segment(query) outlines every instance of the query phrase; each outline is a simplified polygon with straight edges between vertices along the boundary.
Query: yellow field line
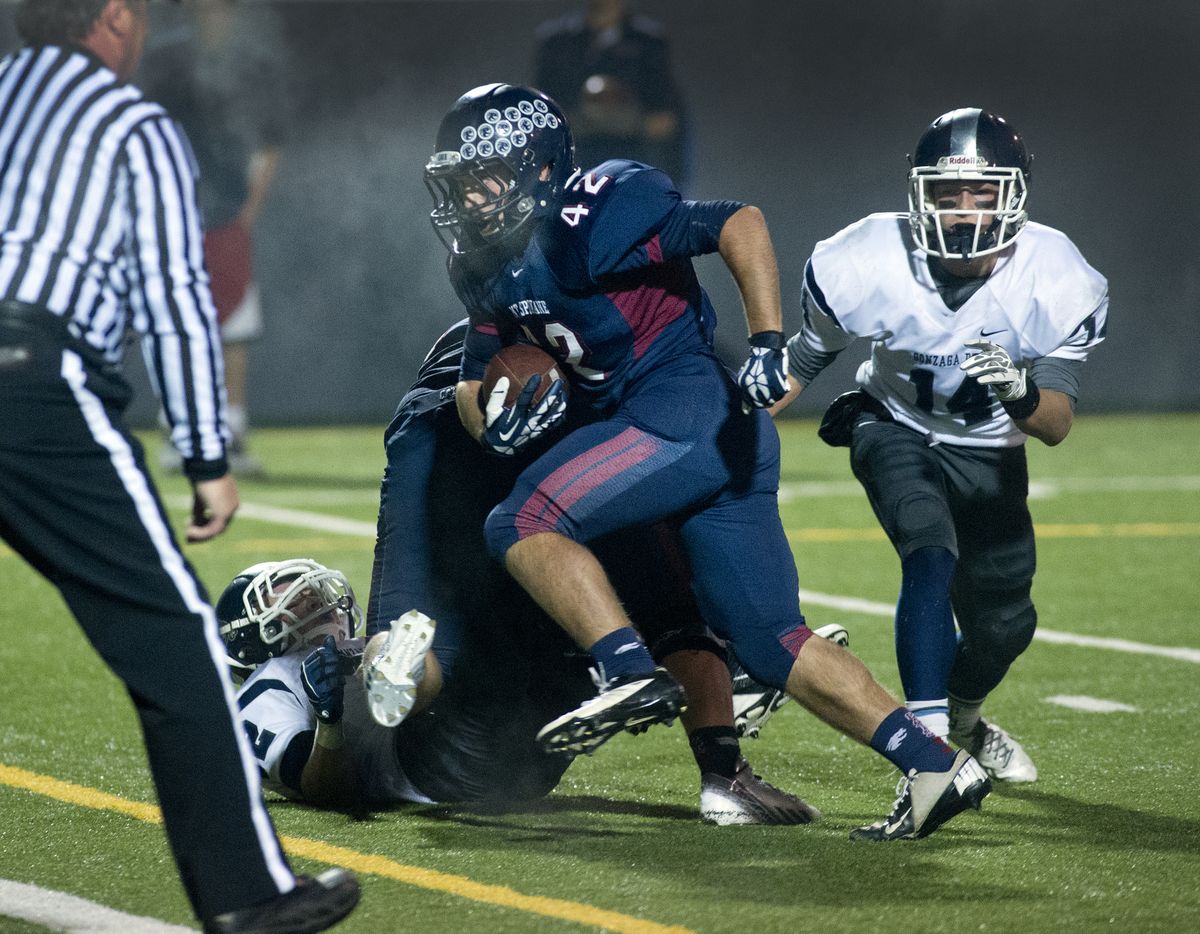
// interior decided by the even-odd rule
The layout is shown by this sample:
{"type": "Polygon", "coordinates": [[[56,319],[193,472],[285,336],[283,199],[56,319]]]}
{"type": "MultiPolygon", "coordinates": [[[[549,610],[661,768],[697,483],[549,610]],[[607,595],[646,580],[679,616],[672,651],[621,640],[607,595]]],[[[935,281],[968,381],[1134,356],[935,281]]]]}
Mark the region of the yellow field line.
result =
{"type": "MultiPolygon", "coordinates": [[[[1035,533],[1040,539],[1143,538],[1189,537],[1200,535],[1200,522],[1185,522],[1181,523],[1129,523],[1101,524],[1097,523],[1051,524],[1035,523],[1035,533]]],[[[882,530],[869,528],[786,528],[788,540],[795,542],[841,542],[886,541],[882,530]]]]}
{"type": "MultiPolygon", "coordinates": [[[[281,841],[289,855],[344,867],[357,872],[379,876],[425,889],[442,892],[475,901],[574,923],[627,934],[694,934],[689,928],[669,926],[580,903],[546,897],[525,895],[505,886],[478,883],[468,878],[400,863],[386,857],[366,854],[320,841],[300,837],[282,836],[281,841]]],[[[148,823],[162,823],[158,806],[129,800],[94,789],[0,763],[0,783],[70,804],[120,813],[148,823]]]]}
{"type": "MultiPolygon", "coordinates": [[[[1037,537],[1045,539],[1149,538],[1194,537],[1200,535],[1200,522],[1181,522],[1177,523],[1121,523],[1111,524],[1089,523],[1057,524],[1034,524],[1037,537]]],[[[227,550],[241,553],[260,554],[298,548],[316,551],[327,549],[343,549],[349,547],[345,536],[321,536],[302,538],[281,538],[228,539],[224,546],[227,550]]],[[[877,528],[803,528],[791,527],[786,529],[787,538],[795,543],[885,542],[883,531],[877,528]]],[[[0,559],[14,556],[12,550],[0,542],[0,559]]]]}

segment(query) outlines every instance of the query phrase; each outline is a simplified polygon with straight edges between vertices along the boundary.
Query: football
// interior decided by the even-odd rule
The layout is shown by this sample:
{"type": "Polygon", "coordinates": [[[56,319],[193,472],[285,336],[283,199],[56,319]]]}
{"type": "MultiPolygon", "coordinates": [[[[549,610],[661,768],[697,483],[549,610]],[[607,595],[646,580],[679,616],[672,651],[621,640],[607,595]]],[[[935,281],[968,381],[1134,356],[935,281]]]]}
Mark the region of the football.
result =
{"type": "Polygon", "coordinates": [[[534,396],[534,401],[539,402],[555,379],[564,379],[564,396],[568,385],[563,373],[556,360],[547,353],[536,346],[518,343],[503,347],[489,362],[486,368],[480,394],[480,407],[484,409],[492,391],[500,377],[506,377],[510,380],[505,402],[508,407],[514,404],[529,378],[537,373],[543,376],[534,396]]]}

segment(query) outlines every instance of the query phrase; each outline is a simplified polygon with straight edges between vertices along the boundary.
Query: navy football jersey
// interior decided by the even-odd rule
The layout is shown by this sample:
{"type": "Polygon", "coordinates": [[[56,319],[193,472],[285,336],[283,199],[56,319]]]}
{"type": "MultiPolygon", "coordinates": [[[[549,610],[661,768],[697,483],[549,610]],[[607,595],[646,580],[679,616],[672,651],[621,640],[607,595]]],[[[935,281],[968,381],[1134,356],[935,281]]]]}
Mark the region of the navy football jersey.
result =
{"type": "Polygon", "coordinates": [[[454,388],[458,380],[465,338],[468,327],[468,320],[464,319],[455,323],[440,336],[427,354],[413,383],[402,398],[385,434],[389,438],[400,421],[409,416],[454,402],[454,388]]]}
{"type": "MultiPolygon", "coordinates": [[[[596,409],[603,410],[621,399],[627,386],[663,361],[678,355],[711,354],[715,313],[694,272],[690,256],[715,249],[715,241],[699,240],[688,224],[688,214],[697,204],[683,201],[665,173],[639,163],[613,159],[572,178],[554,215],[541,222],[522,253],[481,273],[479,261],[455,256],[450,265],[451,281],[469,313],[470,324],[461,374],[463,379],[481,380],[486,363],[501,345],[520,340],[541,346],[568,369],[574,391],[596,409]]],[[[721,221],[742,205],[730,201],[721,221]]]]}

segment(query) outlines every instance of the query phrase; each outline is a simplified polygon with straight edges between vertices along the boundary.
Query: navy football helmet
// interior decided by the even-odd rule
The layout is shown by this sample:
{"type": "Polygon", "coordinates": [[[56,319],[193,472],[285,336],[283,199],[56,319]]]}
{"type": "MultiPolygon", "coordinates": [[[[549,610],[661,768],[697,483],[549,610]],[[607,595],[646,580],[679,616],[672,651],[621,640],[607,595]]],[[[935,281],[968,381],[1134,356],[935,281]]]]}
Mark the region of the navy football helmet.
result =
{"type": "Polygon", "coordinates": [[[529,220],[551,210],[575,170],[573,137],[565,116],[556,103],[540,91],[527,87],[496,83],[475,88],[458,99],[443,120],[437,134],[436,147],[424,170],[425,181],[435,201],[430,217],[435,230],[451,253],[463,254],[503,243],[527,226],[529,220]]]}
{"type": "Polygon", "coordinates": [[[910,225],[916,243],[925,253],[945,259],[967,260],[998,252],[1014,241],[1028,220],[1026,202],[1032,160],[1021,137],[1003,117],[975,108],[961,108],[939,116],[923,133],[910,160],[908,200],[910,225]],[[972,209],[968,213],[980,215],[975,223],[959,223],[947,228],[942,225],[940,216],[963,213],[959,208],[937,209],[936,190],[946,183],[965,182],[991,182],[998,186],[997,201],[991,209],[972,209]]]}
{"type": "Polygon", "coordinates": [[[319,646],[328,634],[342,641],[353,637],[363,616],[346,576],[311,560],[298,558],[257,564],[240,572],[224,590],[215,605],[220,634],[232,665],[241,669],[252,669],[268,660],[307,646],[319,646]]]}

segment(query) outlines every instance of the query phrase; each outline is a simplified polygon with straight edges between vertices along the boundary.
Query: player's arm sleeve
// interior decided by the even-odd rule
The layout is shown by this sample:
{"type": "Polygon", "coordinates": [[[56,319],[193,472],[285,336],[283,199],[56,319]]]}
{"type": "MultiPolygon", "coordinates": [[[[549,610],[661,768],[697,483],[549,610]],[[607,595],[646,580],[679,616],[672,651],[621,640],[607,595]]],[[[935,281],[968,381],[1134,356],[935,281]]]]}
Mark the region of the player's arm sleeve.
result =
{"type": "Polygon", "coordinates": [[[225,440],[227,436],[222,356],[217,321],[204,263],[201,227],[195,200],[195,174],[189,148],[176,126],[165,115],[141,122],[129,136],[126,145],[132,227],[131,300],[143,332],[142,347],[153,386],[162,403],[172,441],[182,456],[185,473],[193,480],[214,479],[226,474],[225,440]]]}
{"type": "Polygon", "coordinates": [[[460,381],[482,381],[487,364],[504,344],[500,329],[496,323],[485,319],[477,320],[473,317],[469,325],[465,336],[459,377],[460,381]]]}
{"type": "Polygon", "coordinates": [[[1030,375],[1039,388],[1061,391],[1068,396],[1073,408],[1079,397],[1080,375],[1086,360],[1091,351],[1105,339],[1107,330],[1108,295],[1106,291],[1094,309],[1078,324],[1064,342],[1048,354],[1033,361],[1030,370],[1030,375]]]}
{"type": "Polygon", "coordinates": [[[597,207],[598,213],[589,227],[587,258],[589,276],[594,283],[605,276],[619,274],[681,258],[716,252],[722,227],[729,217],[744,205],[733,201],[684,202],[668,175],[659,170],[643,168],[619,178],[611,194],[597,207]]]}
{"type": "Polygon", "coordinates": [[[801,292],[802,328],[788,340],[789,373],[804,386],[810,385],[817,375],[835,359],[839,353],[855,339],[843,329],[818,283],[810,260],[805,267],[805,282],[801,292]]]}

